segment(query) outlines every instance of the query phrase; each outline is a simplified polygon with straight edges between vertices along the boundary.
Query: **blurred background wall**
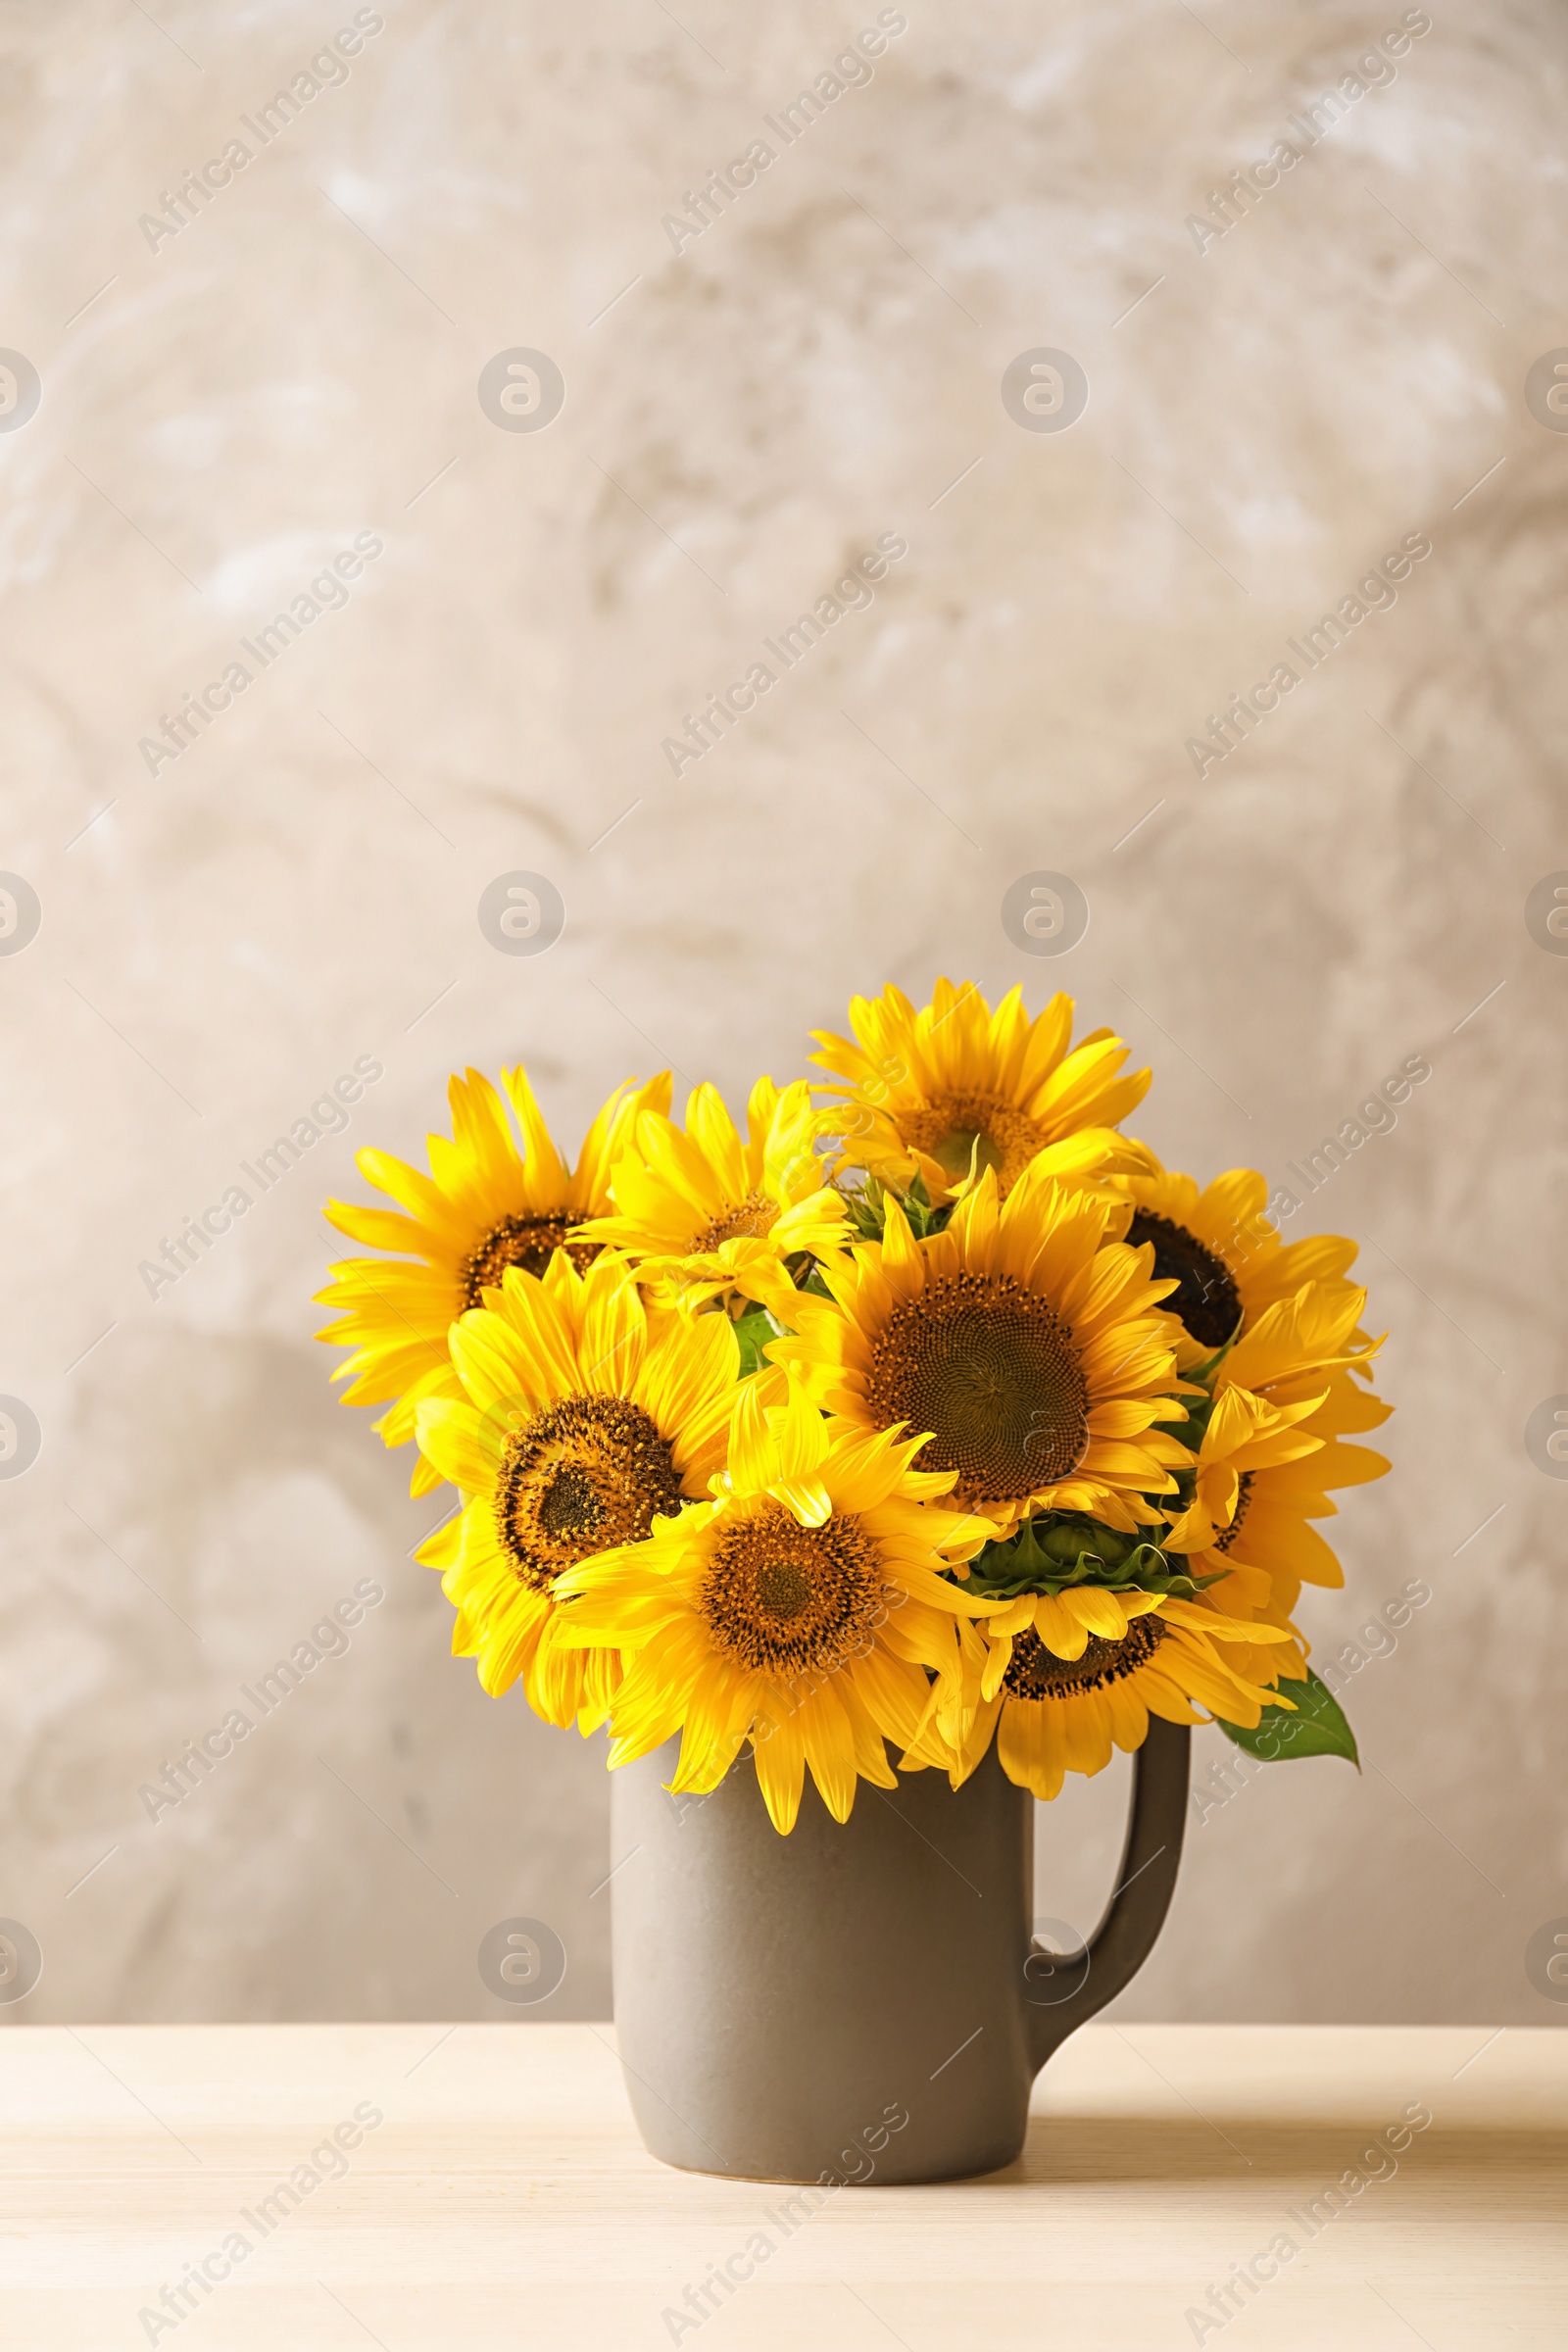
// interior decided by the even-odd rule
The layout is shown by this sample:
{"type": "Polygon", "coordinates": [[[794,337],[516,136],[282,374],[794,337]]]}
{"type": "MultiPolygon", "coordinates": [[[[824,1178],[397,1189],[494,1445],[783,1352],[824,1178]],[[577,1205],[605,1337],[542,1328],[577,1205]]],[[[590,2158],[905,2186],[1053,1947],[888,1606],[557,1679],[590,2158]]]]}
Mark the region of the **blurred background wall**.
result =
{"type": "MultiPolygon", "coordinates": [[[[368,1141],[416,1156],[454,1068],[524,1059],[567,1146],[613,1082],[665,1065],[727,1090],[803,1070],[807,1032],[891,977],[919,999],[941,971],[1042,1003],[1064,986],[1158,1073],[1137,1130],[1201,1176],[1247,1162],[1280,1183],[1411,1055],[1432,1075],[1300,1207],[1290,1228],[1361,1237],[1396,1475],[1346,1500],[1346,1591],[1306,1601],[1319,1660],[1343,1652],[1365,1763],[1277,1765],[1222,1791],[1220,1735],[1199,1734],[1190,1854],[1165,1938],[1122,2006],[1134,2017],[1553,2022],[1525,1948],[1568,1904],[1562,1614],[1562,1112],[1564,570],[1564,23],[1552,6],[1138,2],[551,6],[14,3],[5,8],[0,434],[6,702],[0,1040],[4,1112],[2,1913],[37,1937],[43,1980],[0,2020],[504,2016],[474,1958],[498,1919],[544,1919],[569,1957],[548,2016],[609,2010],[604,1751],[482,1695],[414,1545],[442,1512],[330,1392],[311,1296],[341,1245],[318,1215],[368,1141]],[[153,1821],[137,1792],[365,1579],[385,1597],[208,1781],[153,1821]],[[886,533],[907,550],[790,670],[762,651],[886,533]],[[516,872],[545,876],[565,913],[548,953],[506,953],[481,899],[516,872]],[[364,1091],[267,1191],[239,1173],[358,1065],[364,1091]],[[700,760],[663,748],[758,660],[780,679],[700,760]],[[173,1283],[138,1271],[236,1183],[253,1204],[173,1283]],[[1004,912],[1040,873],[1068,877],[1088,914],[1039,941],[1004,912]],[[1301,680],[1226,745],[1209,723],[1283,662],[1301,680]],[[1396,1633],[1357,1637],[1413,1579],[1430,1593],[1396,1633]],[[244,645],[325,575],[299,637],[244,645]],[[1431,547],[1387,593],[1355,584],[1413,541],[1431,547]],[[1314,666],[1287,649],[1329,612],[1344,631],[1314,666]]],[[[1086,1926],[1114,1875],[1124,1766],[1042,1814],[1040,1914],[1086,1926]]]]}

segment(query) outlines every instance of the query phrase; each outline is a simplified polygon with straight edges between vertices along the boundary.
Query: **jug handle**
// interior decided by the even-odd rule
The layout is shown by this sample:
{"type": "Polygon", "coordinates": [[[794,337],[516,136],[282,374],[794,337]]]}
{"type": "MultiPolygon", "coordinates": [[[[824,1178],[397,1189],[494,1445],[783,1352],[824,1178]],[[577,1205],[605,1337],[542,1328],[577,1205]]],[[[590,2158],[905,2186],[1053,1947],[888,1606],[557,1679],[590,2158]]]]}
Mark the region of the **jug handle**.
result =
{"type": "MultiPolygon", "coordinates": [[[[1146,1960],[1162,1927],[1174,1889],[1181,1854],[1188,1800],[1190,1727],[1151,1716],[1147,1738],[1134,1754],[1134,1778],[1126,1838],[1115,1891],[1088,1944],[1067,1955],[1049,1954],[1050,1971],[1025,1978],[1023,1996],[1027,2037],[1033,2070],[1037,2073],[1062,2041],[1123,1989],[1146,1960]],[[1062,1997],[1032,1997],[1029,1987],[1080,1975],[1082,1979],[1062,1997]]],[[[1049,1949],[1033,1941],[1025,1961],[1049,1949]]]]}

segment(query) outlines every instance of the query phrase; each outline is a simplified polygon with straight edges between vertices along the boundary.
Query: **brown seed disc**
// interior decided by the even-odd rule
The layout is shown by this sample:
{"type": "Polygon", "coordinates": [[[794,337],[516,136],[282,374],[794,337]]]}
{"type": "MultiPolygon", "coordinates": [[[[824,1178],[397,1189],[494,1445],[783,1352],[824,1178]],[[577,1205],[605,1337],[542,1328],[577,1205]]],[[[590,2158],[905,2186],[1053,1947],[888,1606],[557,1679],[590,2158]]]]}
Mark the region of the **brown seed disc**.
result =
{"type": "Polygon", "coordinates": [[[687,1252],[694,1255],[710,1252],[731,1238],[764,1238],[780,1215],[779,1205],[768,1197],[754,1191],[745,1200],[728,1209],[706,1229],[691,1239],[687,1252]]]}
{"type": "Polygon", "coordinates": [[[927,1105],[910,1108],[899,1107],[894,1114],[903,1141],[936,1160],[951,1180],[957,1181],[968,1173],[972,1155],[977,1175],[988,1168],[996,1169],[1000,1195],[1004,1199],[1049,1140],[1043,1130],[1015,1106],[984,1094],[956,1093],[933,1096],[927,1105]]]}
{"type": "Polygon", "coordinates": [[[527,1272],[542,1277],[557,1248],[566,1247],[573,1263],[581,1273],[597,1253],[597,1244],[568,1242],[568,1238],[577,1228],[577,1222],[564,1210],[539,1214],[510,1215],[501,1219],[465,1260],[460,1275],[466,1308],[482,1306],[484,1288],[500,1288],[506,1268],[517,1265],[527,1272]]]}
{"type": "Polygon", "coordinates": [[[1047,1648],[1031,1627],[1015,1638],[1003,1688],[1011,1695],[1026,1700],[1057,1699],[1098,1690],[1128,1676],[1149,1660],[1168,1630],[1156,1615],[1146,1614],[1130,1620],[1125,1637],[1111,1642],[1090,1634],[1084,1653],[1076,1660],[1063,1660],[1047,1648]]]}
{"type": "Polygon", "coordinates": [[[1216,1539],[1213,1548],[1223,1554],[1229,1553],[1240,1534],[1249,1510],[1254,1473],[1240,1473],[1239,1488],[1231,1523],[1216,1539]]]}
{"type": "Polygon", "coordinates": [[[1175,1279],[1179,1288],[1159,1302],[1164,1310],[1178,1316],[1194,1340],[1209,1349],[1221,1348],[1234,1334],[1242,1312],[1238,1288],[1228,1266],[1204,1245],[1176,1222],[1152,1211],[1136,1211],[1126,1238],[1131,1247],[1152,1242],[1154,1250],[1153,1277],[1159,1280],[1175,1279]]]}
{"type": "Polygon", "coordinates": [[[877,1426],[906,1421],[911,1432],[931,1432],[931,1441],[918,1459],[921,1470],[956,1470],[958,1497],[969,1502],[1020,1499],[1073,1470],[1088,1445],[1088,1388],[1070,1335],[1049,1303],[1010,1276],[961,1272],[933,1282],[915,1298],[900,1302],[872,1346],[865,1399],[877,1426]]]}
{"type": "Polygon", "coordinates": [[[700,1605],[715,1646],[742,1667],[792,1680],[803,1675],[830,1673],[870,1646],[881,1611],[883,1581],[878,1547],[855,1516],[832,1516],[822,1527],[803,1528],[784,1504],[769,1499],[749,1515],[724,1526],[701,1582],[700,1605]]]}
{"type": "Polygon", "coordinates": [[[625,1398],[596,1395],[572,1396],[544,1409],[507,1437],[493,1504],[498,1537],[521,1581],[544,1592],[564,1569],[603,1550],[647,1539],[655,1517],[679,1512],[683,1497],[670,1445],[643,1407],[625,1398]]]}

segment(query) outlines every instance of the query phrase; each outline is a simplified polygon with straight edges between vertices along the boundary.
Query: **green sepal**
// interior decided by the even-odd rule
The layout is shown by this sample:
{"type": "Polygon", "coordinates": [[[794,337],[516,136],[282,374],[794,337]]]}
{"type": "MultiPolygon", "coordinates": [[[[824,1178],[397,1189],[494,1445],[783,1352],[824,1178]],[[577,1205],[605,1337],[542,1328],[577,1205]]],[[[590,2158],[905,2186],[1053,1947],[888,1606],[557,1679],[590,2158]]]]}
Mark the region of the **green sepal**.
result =
{"type": "Polygon", "coordinates": [[[972,1561],[968,1588],[993,1598],[1011,1599],[1031,1592],[1055,1597],[1063,1590],[1090,1585],[1112,1592],[1143,1591],[1186,1599],[1223,1577],[1224,1571],[1198,1578],[1171,1567],[1168,1556],[1153,1543],[1114,1531],[1077,1514],[1052,1514],[1029,1521],[1010,1539],[986,1544],[972,1561]]]}
{"type": "Polygon", "coordinates": [[[917,1174],[906,1192],[902,1192],[868,1173],[862,1184],[853,1189],[841,1188],[850,1218],[857,1239],[881,1241],[885,1232],[887,1200],[896,1200],[904,1212],[913,1238],[919,1240],[943,1230],[952,1213],[952,1202],[933,1206],[924,1180],[917,1174]]]}
{"type": "MultiPolygon", "coordinates": [[[[1216,1402],[1211,1394],[1200,1397],[1184,1397],[1173,1400],[1185,1408],[1182,1417],[1161,1420],[1158,1425],[1161,1430],[1189,1448],[1195,1457],[1199,1452],[1216,1402]]],[[[1196,1487],[1196,1469],[1175,1472],[1183,1509],[1189,1503],[1196,1487]]]]}
{"type": "Polygon", "coordinates": [[[1241,1335],[1245,1317],[1239,1317],[1236,1328],[1218,1349],[1200,1363],[1182,1376],[1205,1386],[1210,1385],[1213,1376],[1235,1347],[1241,1335]]]}
{"type": "Polygon", "coordinates": [[[835,1186],[846,1204],[847,1218],[855,1240],[881,1240],[884,1228],[883,1191],[876,1179],[867,1177],[862,1184],[855,1187],[835,1186]]]}
{"type": "Polygon", "coordinates": [[[1295,1712],[1273,1704],[1263,1708],[1258,1726],[1251,1730],[1218,1719],[1220,1729],[1236,1745],[1263,1760],[1285,1760],[1320,1754],[1339,1755],[1360,1768],[1355,1738],[1340,1705],[1321,1680],[1308,1667],[1305,1682],[1282,1680],[1278,1688],[1295,1700],[1295,1712]]]}
{"type": "MultiPolygon", "coordinates": [[[[1159,1427],[1198,1455],[1217,1402],[1213,1388],[1214,1376],[1237,1343],[1241,1328],[1240,1321],[1236,1331],[1216,1351],[1181,1376],[1185,1382],[1201,1386],[1207,1393],[1195,1396],[1186,1396],[1173,1400],[1183,1407],[1183,1417],[1172,1420],[1161,1417],[1159,1427]]],[[[1176,1472],[1180,1504],[1184,1508],[1191,1502],[1196,1487],[1196,1471],[1176,1472]]]]}

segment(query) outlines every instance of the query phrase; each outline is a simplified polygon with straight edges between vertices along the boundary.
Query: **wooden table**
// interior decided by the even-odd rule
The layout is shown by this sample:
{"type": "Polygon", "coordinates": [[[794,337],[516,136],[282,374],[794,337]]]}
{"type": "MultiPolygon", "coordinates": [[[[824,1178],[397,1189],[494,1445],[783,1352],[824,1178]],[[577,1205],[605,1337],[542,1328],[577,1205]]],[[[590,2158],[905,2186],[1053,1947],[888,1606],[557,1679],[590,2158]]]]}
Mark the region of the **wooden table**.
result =
{"type": "Polygon", "coordinates": [[[343,2352],[376,2342],[388,2352],[638,2352],[699,2341],[706,2352],[1134,2352],[1221,2342],[1230,2352],[1536,2352],[1568,2345],[1567,2034],[1543,2030],[1092,2026],[1067,2044],[1039,2082],[1025,2159],[984,2181],[928,2188],[842,2188],[807,2218],[770,2186],[672,2173],[646,2157],[633,2133],[608,2026],[11,2028],[0,2038],[0,2343],[16,2352],[118,2352],[153,2342],[187,2352],[343,2352]],[[175,2323],[159,2294],[205,2261],[212,2283],[175,2323]],[[1411,2113],[1432,2117],[1396,2154],[1373,2140],[1411,2113]]]}

